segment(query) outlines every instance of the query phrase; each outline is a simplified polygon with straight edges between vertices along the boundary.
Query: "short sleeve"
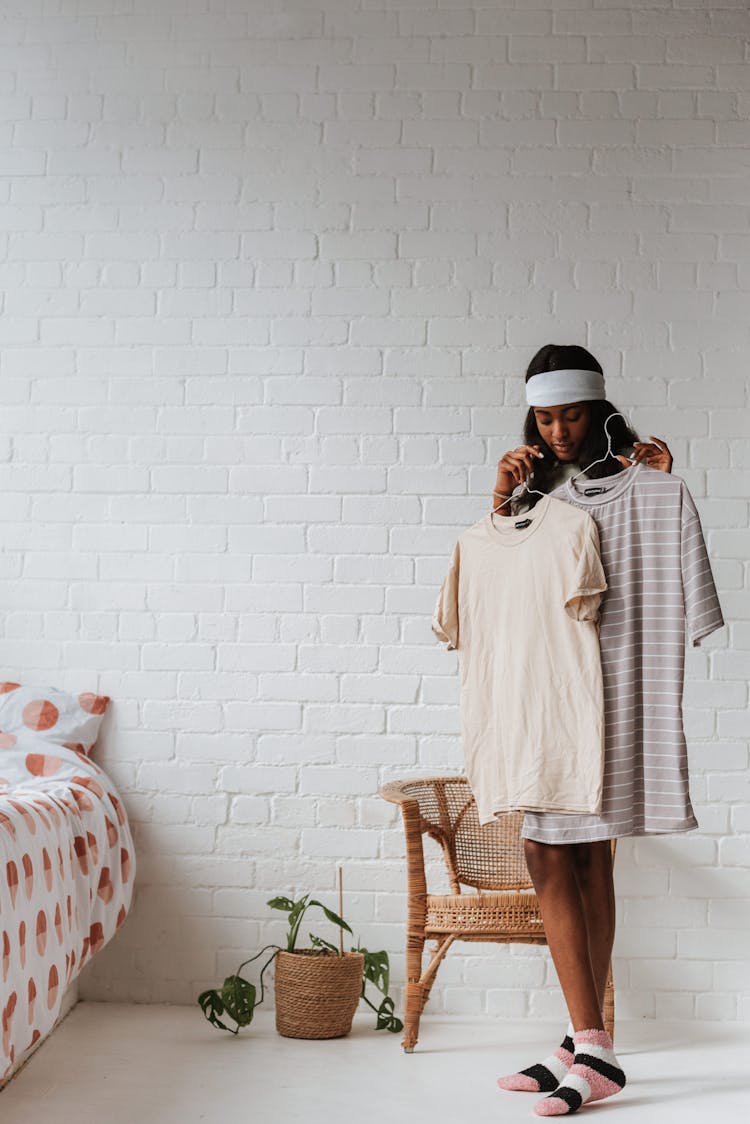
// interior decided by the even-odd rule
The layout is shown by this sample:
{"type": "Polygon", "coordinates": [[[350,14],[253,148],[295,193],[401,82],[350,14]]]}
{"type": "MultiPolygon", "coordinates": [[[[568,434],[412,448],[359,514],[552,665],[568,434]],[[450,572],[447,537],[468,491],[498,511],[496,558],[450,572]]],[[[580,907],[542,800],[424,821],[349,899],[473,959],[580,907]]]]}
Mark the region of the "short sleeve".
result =
{"type": "Polygon", "coordinates": [[[600,556],[600,544],[598,528],[593,518],[586,513],[586,522],[581,551],[578,557],[572,584],[564,603],[566,611],[573,619],[586,621],[598,619],[603,594],[608,588],[600,556]]]}
{"type": "Polygon", "coordinates": [[[457,649],[459,645],[459,616],[458,603],[460,560],[460,543],[456,542],[451,557],[448,571],[443,580],[437,599],[431,625],[432,630],[440,641],[447,642],[447,650],[457,649]]]}
{"type": "Polygon", "coordinates": [[[702,639],[724,625],[724,621],[706,547],[699,515],[694,501],[686,485],[682,482],[682,492],[680,553],[683,595],[687,633],[692,646],[697,647],[702,639]]]}

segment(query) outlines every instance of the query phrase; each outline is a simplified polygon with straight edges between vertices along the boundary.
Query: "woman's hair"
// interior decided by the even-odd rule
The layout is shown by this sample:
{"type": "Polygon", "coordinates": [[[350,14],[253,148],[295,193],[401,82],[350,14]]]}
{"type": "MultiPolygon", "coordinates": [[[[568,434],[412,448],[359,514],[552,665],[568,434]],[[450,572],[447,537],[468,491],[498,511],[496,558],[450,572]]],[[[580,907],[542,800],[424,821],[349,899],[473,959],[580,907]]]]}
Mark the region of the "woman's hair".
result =
{"type": "MultiPolygon", "coordinates": [[[[536,353],[529,364],[525,378],[526,383],[536,374],[547,370],[576,369],[596,370],[603,374],[602,367],[589,351],[580,346],[547,344],[536,353]]],[[[583,469],[607,453],[607,437],[603,426],[607,418],[617,412],[616,407],[606,399],[588,401],[589,426],[579,454],[579,463],[583,469]]],[[[529,408],[524,425],[524,444],[539,444],[545,458],[535,463],[533,486],[546,494],[554,484],[553,479],[558,463],[554,452],[543,439],[538,428],[533,408],[529,408]]],[[[623,417],[618,416],[607,426],[612,438],[612,452],[616,454],[633,445],[639,437],[627,424],[623,417]]],[[[597,479],[622,471],[622,464],[613,457],[608,457],[586,474],[590,479],[597,479]]],[[[529,504],[535,503],[540,497],[530,495],[529,504]]]]}

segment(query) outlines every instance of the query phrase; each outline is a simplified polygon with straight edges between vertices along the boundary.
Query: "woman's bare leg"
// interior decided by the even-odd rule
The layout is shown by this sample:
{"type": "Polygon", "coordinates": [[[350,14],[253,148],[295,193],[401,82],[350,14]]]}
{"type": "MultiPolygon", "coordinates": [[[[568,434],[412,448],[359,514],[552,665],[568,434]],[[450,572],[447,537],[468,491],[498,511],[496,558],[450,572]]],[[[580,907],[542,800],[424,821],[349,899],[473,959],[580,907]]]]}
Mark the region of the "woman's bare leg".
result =
{"type": "Polygon", "coordinates": [[[596,983],[600,1009],[603,1004],[615,933],[616,913],[611,846],[609,840],[570,845],[575,849],[575,872],[583,904],[587,927],[590,959],[596,983]]]}
{"type": "MultiPolygon", "coordinates": [[[[604,1028],[599,993],[599,985],[591,955],[586,903],[590,899],[595,883],[594,870],[601,867],[591,864],[588,875],[582,876],[587,888],[585,898],[578,880],[576,844],[548,844],[524,838],[524,850],[527,866],[538,898],[548,944],[563,992],[574,1029],[604,1028]]],[[[601,943],[596,936],[593,941],[597,971],[600,971],[601,943]]]]}

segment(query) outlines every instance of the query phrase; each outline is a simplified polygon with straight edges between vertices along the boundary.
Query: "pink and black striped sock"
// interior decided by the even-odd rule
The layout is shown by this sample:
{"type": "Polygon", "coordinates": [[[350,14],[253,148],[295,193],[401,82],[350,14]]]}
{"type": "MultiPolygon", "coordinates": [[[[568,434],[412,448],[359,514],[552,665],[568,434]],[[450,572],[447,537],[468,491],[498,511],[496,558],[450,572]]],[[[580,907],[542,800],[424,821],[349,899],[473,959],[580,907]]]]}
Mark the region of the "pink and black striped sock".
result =
{"type": "Polygon", "coordinates": [[[511,1091],[548,1092],[555,1089],[567,1073],[573,1062],[573,1024],[569,1023],[565,1037],[555,1052],[538,1063],[518,1072],[497,1079],[497,1083],[500,1088],[511,1091]]]}
{"type": "Polygon", "coordinates": [[[576,1111],[584,1104],[607,1098],[622,1090],[626,1083],[626,1078],[614,1053],[612,1040],[606,1030],[594,1028],[574,1032],[573,1036],[574,1046],[574,1060],[567,1074],[555,1090],[536,1104],[534,1110],[537,1115],[544,1116],[566,1115],[576,1111]]]}

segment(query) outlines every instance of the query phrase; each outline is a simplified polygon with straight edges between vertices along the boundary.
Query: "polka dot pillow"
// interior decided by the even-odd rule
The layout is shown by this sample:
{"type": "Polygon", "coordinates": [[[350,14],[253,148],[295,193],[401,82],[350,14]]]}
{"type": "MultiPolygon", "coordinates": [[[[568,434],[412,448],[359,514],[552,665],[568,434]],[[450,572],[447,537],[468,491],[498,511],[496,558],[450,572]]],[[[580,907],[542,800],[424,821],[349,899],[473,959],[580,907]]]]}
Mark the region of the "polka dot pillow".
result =
{"type": "Polygon", "coordinates": [[[0,750],[22,744],[32,738],[38,743],[40,738],[54,745],[60,745],[89,754],[96,741],[100,727],[110,701],[110,697],[86,692],[75,695],[54,687],[31,687],[12,682],[0,682],[0,750]]]}

